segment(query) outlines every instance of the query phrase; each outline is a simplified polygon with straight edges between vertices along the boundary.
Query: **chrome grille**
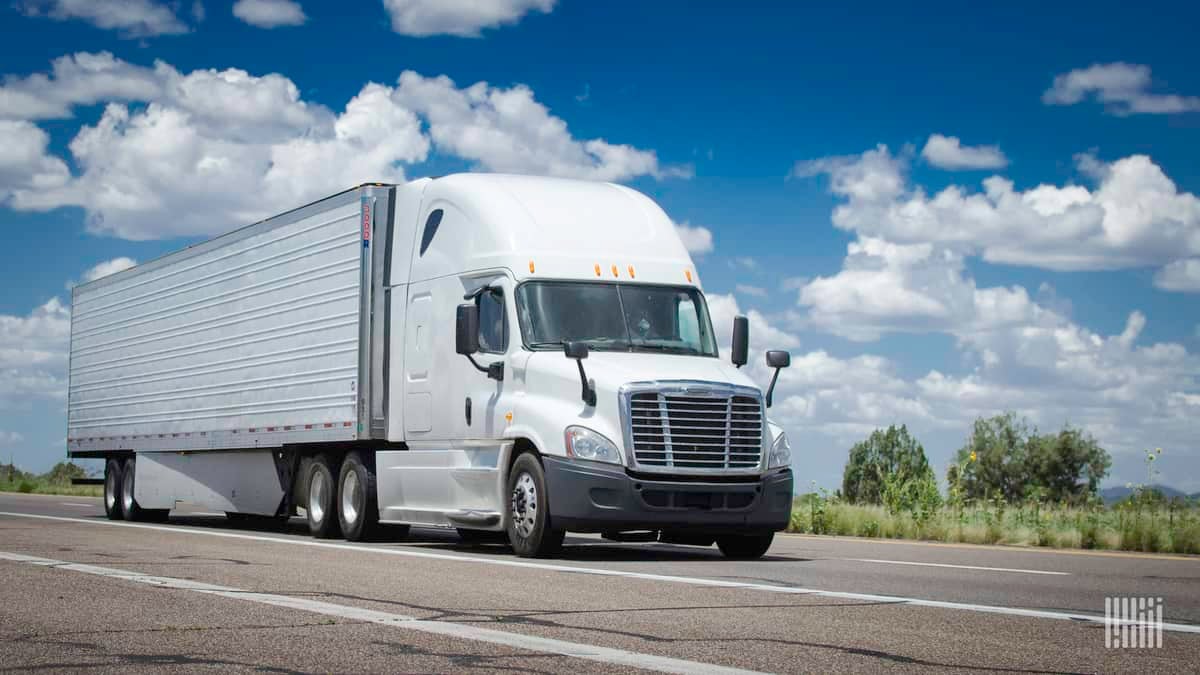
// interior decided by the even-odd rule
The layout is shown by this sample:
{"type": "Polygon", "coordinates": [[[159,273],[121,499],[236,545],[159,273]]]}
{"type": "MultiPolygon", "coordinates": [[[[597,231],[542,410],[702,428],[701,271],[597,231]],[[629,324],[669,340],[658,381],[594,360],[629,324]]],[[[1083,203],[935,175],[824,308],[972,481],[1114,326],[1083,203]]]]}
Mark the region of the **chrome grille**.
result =
{"type": "Polygon", "coordinates": [[[637,391],[629,394],[627,412],[628,444],[632,449],[636,465],[643,468],[713,470],[746,470],[758,468],[761,461],[763,431],[761,401],[759,397],[740,393],[699,392],[692,386],[677,393],[670,391],[637,391]]]}

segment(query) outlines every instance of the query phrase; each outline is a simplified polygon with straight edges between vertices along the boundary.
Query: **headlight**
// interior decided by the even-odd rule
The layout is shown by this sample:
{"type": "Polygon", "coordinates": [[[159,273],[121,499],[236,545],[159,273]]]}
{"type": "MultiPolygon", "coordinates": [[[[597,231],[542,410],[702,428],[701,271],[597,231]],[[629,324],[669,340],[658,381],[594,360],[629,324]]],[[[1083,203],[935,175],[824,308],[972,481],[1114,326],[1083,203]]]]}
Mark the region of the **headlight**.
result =
{"type": "Polygon", "coordinates": [[[565,445],[567,456],[584,460],[610,462],[619,464],[621,460],[619,451],[613,442],[599,433],[585,427],[577,426],[570,426],[565,429],[565,445]]]}
{"type": "Polygon", "coordinates": [[[791,462],[790,444],[785,433],[781,432],[774,442],[770,451],[768,468],[782,467],[789,466],[791,462]]]}

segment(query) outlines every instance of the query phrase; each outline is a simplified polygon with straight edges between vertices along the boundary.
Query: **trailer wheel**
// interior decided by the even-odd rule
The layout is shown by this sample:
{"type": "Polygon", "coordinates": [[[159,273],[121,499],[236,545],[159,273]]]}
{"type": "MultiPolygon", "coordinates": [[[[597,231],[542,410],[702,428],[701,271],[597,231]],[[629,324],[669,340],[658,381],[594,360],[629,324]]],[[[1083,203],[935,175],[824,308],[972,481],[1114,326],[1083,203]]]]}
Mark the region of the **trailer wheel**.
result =
{"type": "Polygon", "coordinates": [[[161,522],[166,520],[169,514],[169,509],[144,509],[136,502],[135,493],[136,457],[129,457],[124,461],[121,473],[121,506],[125,520],[142,522],[147,521],[161,522]]]}
{"type": "Polygon", "coordinates": [[[343,461],[338,482],[338,491],[337,510],[340,527],[346,539],[350,541],[365,541],[377,538],[380,533],[376,485],[376,479],[373,462],[364,459],[359,452],[352,452],[343,461]]]}
{"type": "Polygon", "coordinates": [[[515,552],[522,557],[542,557],[554,554],[561,549],[565,531],[552,528],[548,508],[549,504],[544,472],[540,463],[534,455],[527,453],[517,458],[511,469],[508,482],[509,500],[508,538],[515,552]]]}
{"type": "Polygon", "coordinates": [[[750,535],[729,535],[717,537],[716,542],[719,549],[727,558],[744,560],[757,559],[765,554],[773,542],[774,532],[769,532],[764,534],[750,535]]]}
{"type": "Polygon", "coordinates": [[[121,501],[121,490],[122,462],[116,458],[106,461],[104,483],[104,505],[107,518],[111,520],[122,520],[124,516],[121,501]]]}
{"type": "Polygon", "coordinates": [[[306,509],[310,533],[316,538],[334,538],[340,534],[337,512],[337,483],[332,468],[336,464],[326,455],[318,455],[311,463],[306,485],[307,504],[306,509]]]}

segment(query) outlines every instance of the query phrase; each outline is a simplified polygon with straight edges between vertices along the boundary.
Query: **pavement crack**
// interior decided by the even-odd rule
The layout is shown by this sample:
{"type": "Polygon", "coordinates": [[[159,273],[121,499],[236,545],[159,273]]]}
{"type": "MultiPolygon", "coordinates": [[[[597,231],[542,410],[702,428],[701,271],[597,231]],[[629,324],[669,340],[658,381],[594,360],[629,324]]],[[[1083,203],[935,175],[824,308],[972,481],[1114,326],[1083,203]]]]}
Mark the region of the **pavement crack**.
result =
{"type": "Polygon", "coordinates": [[[327,618],[317,621],[282,624],[252,624],[209,626],[165,626],[129,629],[109,629],[49,632],[43,633],[32,633],[10,637],[0,638],[0,643],[11,642],[18,643],[57,644],[85,648],[90,643],[76,643],[59,640],[57,638],[75,636],[99,636],[129,634],[173,633],[195,631],[233,631],[254,630],[267,631],[298,628],[355,625],[362,625],[370,622],[343,619],[339,620],[327,618]]]}
{"type": "Polygon", "coordinates": [[[539,660],[551,661],[559,657],[555,654],[527,653],[501,655],[487,654],[473,654],[453,652],[440,652],[424,648],[418,645],[386,641],[374,641],[372,645],[383,649],[387,654],[404,657],[421,656],[445,658],[451,662],[456,669],[473,669],[500,670],[504,672],[537,674],[559,672],[555,670],[543,670],[515,665],[509,661],[516,659],[523,663],[539,660]]]}

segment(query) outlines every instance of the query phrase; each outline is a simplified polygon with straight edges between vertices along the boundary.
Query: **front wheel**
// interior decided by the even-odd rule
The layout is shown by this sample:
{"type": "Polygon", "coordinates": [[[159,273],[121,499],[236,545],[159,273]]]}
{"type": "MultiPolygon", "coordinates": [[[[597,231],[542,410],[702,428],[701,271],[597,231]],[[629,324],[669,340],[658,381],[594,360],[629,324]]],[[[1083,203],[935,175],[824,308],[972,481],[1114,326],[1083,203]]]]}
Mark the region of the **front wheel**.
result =
{"type": "Polygon", "coordinates": [[[509,502],[508,537],[515,553],[522,557],[542,557],[554,554],[561,548],[566,531],[553,528],[550,523],[549,504],[544,472],[540,463],[534,455],[526,453],[517,458],[510,473],[508,484],[510,498],[509,502]]]}
{"type": "Polygon", "coordinates": [[[733,559],[747,560],[761,558],[767,551],[773,542],[774,532],[769,532],[765,534],[751,535],[733,535],[721,536],[716,539],[717,546],[726,557],[733,559]]]}

